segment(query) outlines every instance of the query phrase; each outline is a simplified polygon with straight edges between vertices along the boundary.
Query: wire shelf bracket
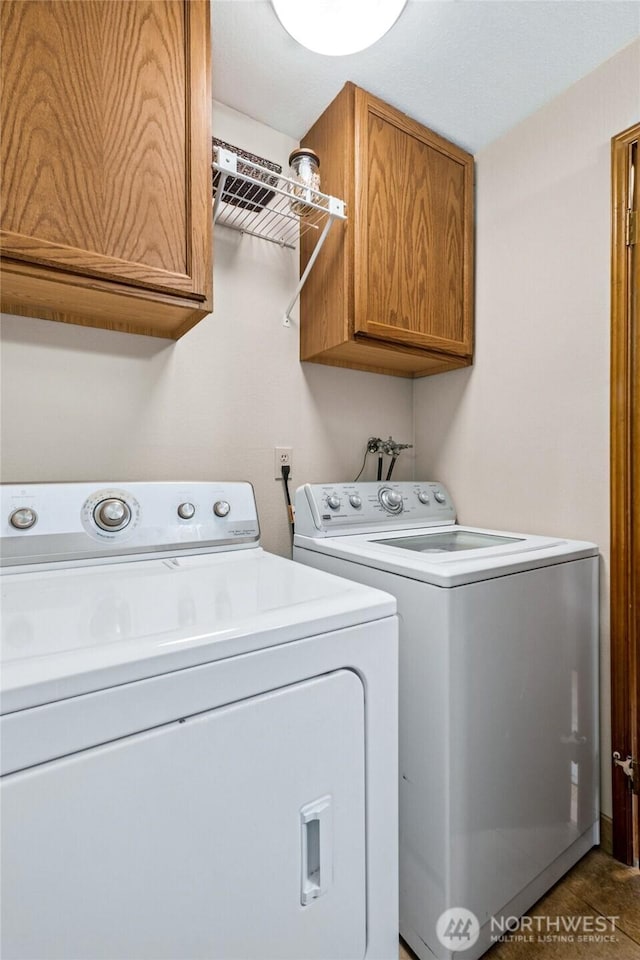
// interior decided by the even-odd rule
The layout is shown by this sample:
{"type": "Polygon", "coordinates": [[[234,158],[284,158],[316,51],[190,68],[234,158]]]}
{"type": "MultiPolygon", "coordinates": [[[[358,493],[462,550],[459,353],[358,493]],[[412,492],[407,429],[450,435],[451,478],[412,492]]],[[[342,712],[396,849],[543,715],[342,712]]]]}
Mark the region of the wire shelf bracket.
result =
{"type": "Polygon", "coordinates": [[[291,313],[334,222],[347,219],[344,201],[302,186],[295,180],[275,173],[269,169],[249,161],[228,150],[217,148],[212,168],[214,172],[213,220],[215,224],[274,243],[284,248],[295,249],[301,235],[314,231],[318,234],[316,243],[284,314],[283,325],[290,326],[291,313]]]}

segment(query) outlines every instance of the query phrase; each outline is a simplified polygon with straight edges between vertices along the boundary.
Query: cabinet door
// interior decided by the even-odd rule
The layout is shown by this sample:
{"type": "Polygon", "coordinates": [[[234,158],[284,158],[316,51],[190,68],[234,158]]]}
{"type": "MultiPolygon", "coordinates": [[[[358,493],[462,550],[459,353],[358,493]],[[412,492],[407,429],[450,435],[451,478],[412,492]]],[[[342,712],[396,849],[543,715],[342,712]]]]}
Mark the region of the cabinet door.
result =
{"type": "Polygon", "coordinates": [[[364,692],[359,678],[352,671],[342,670],[169,724],[5,777],[2,783],[2,956],[7,960],[41,957],[50,960],[244,960],[257,957],[275,960],[358,960],[366,950],[365,804],[364,771],[364,692]]]}
{"type": "Polygon", "coordinates": [[[206,0],[93,0],[89,2],[60,2],[45,0],[5,0],[1,6],[3,41],[2,76],[2,165],[4,173],[1,216],[2,256],[100,280],[113,280],[151,290],[164,291],[199,303],[207,298],[210,261],[210,142],[206,136],[210,106],[207,98],[209,10],[206,0]]]}
{"type": "Polygon", "coordinates": [[[473,160],[470,155],[360,89],[356,89],[356,150],[355,260],[355,334],[466,357],[472,355],[473,279],[472,256],[472,226],[473,160]]]}

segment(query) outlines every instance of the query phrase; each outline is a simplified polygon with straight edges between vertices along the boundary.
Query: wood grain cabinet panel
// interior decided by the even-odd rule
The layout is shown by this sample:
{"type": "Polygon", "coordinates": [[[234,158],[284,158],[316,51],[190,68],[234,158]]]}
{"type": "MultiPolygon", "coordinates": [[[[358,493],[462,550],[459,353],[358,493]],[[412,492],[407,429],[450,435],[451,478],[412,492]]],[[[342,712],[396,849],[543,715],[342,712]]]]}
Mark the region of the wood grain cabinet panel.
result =
{"type": "Polygon", "coordinates": [[[1,197],[2,308],[11,312],[164,336],[178,336],[211,310],[212,289],[211,248],[210,14],[208,0],[5,0],[0,6],[3,33],[2,162],[4,176],[1,197]]]}
{"type": "MultiPolygon", "coordinates": [[[[330,236],[301,294],[301,359],[406,376],[422,376],[471,364],[473,351],[473,157],[353,84],[348,83],[305,137],[302,144],[316,150],[321,157],[322,190],[347,200],[348,221],[330,236]]],[[[313,241],[302,237],[302,264],[309,256],[313,241]]]]}

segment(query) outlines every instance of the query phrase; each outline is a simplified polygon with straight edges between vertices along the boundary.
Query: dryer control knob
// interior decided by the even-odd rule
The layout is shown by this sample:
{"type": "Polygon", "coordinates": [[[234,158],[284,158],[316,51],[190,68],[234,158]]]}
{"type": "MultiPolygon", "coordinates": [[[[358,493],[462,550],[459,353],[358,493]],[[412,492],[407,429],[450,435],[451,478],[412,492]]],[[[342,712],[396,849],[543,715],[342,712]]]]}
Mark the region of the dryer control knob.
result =
{"type": "Polygon", "coordinates": [[[216,516],[222,518],[226,517],[230,512],[231,508],[230,504],[226,501],[216,501],[213,507],[213,511],[216,516]]]}
{"type": "Polygon", "coordinates": [[[106,531],[116,531],[122,529],[127,526],[131,518],[131,512],[126,502],[118,498],[108,498],[97,504],[94,510],[94,519],[98,527],[106,531]]]}
{"type": "Polygon", "coordinates": [[[17,529],[28,529],[34,526],[37,521],[37,512],[31,508],[24,507],[16,509],[10,514],[9,521],[12,526],[17,529]]]}
{"type": "Polygon", "coordinates": [[[195,515],[196,509],[193,503],[188,502],[184,502],[179,505],[177,509],[178,516],[182,519],[189,520],[195,515]]]}
{"type": "Polygon", "coordinates": [[[349,495],[349,501],[352,507],[356,509],[361,508],[362,504],[362,500],[360,496],[356,495],[349,495]]]}
{"type": "Polygon", "coordinates": [[[440,504],[446,503],[446,496],[441,490],[435,490],[434,493],[434,497],[436,501],[440,504]]]}
{"type": "Polygon", "coordinates": [[[327,503],[328,507],[332,510],[338,510],[341,502],[339,496],[332,494],[327,497],[327,503]]]}
{"type": "Polygon", "coordinates": [[[418,500],[423,504],[428,504],[429,502],[429,496],[427,492],[425,491],[420,491],[418,494],[418,500]]]}

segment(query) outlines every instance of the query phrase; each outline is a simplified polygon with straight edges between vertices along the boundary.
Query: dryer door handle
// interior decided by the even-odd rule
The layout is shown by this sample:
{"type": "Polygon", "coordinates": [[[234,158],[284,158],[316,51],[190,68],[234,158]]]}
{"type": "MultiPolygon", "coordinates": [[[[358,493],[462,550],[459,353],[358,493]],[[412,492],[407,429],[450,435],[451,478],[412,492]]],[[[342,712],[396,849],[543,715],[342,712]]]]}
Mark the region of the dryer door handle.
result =
{"type": "Polygon", "coordinates": [[[330,795],[326,795],[302,807],[300,811],[301,837],[301,880],[300,901],[305,907],[326,893],[333,879],[333,818],[332,799],[330,795]]]}

